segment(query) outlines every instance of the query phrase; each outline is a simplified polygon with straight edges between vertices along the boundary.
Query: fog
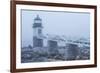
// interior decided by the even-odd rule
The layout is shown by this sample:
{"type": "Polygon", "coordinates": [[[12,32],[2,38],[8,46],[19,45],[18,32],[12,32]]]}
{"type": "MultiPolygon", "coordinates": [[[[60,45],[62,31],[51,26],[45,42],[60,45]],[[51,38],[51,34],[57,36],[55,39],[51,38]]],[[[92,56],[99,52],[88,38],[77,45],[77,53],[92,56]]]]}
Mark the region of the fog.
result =
{"type": "Polygon", "coordinates": [[[22,10],[21,13],[22,18],[21,27],[22,33],[21,31],[22,46],[26,46],[30,44],[32,45],[33,37],[33,28],[32,28],[34,21],[34,19],[38,14],[39,16],[42,20],[43,30],[43,34],[61,35],[59,36],[64,35],[67,37],[71,37],[69,36],[76,37],[84,37],[88,38],[90,35],[90,14],[88,13],[71,12],[62,12],[64,11],[60,12],[62,11],[57,12],[51,11],[43,11],[27,10],[22,10]]]}

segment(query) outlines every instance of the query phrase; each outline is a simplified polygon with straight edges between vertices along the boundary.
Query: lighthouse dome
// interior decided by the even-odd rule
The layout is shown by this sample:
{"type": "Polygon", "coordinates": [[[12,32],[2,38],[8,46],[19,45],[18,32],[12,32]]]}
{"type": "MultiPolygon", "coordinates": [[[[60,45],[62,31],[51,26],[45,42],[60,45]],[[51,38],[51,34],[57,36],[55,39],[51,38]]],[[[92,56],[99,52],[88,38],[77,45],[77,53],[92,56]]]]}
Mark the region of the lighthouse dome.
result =
{"type": "Polygon", "coordinates": [[[41,19],[38,14],[37,17],[33,20],[41,20],[41,19]]]}

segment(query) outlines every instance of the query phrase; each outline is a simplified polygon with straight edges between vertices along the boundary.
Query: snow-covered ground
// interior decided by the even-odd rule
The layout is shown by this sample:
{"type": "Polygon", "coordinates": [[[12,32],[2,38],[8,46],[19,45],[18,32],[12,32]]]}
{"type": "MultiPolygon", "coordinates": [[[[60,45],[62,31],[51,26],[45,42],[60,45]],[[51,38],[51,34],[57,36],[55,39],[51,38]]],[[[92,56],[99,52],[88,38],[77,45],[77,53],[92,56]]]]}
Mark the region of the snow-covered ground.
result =
{"type": "Polygon", "coordinates": [[[30,45],[26,47],[22,47],[21,54],[21,61],[22,63],[33,62],[43,62],[56,61],[60,61],[75,60],[85,60],[90,59],[90,44],[89,40],[83,39],[75,39],[73,40],[71,39],[67,41],[65,45],[62,46],[62,45],[55,48],[51,48],[47,46],[39,47],[34,47],[34,48],[30,45]]]}

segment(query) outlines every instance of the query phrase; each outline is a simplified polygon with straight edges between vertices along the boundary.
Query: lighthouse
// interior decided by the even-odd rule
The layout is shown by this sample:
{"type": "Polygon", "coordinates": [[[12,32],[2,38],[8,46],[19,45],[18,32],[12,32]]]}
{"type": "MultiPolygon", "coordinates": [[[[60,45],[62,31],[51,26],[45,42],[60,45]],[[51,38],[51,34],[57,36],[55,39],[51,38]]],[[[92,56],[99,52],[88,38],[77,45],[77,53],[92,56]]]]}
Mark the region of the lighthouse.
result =
{"type": "Polygon", "coordinates": [[[42,35],[43,37],[42,32],[43,27],[42,24],[42,19],[38,16],[40,15],[37,15],[34,20],[33,27],[33,47],[43,47],[43,40],[42,35]]]}

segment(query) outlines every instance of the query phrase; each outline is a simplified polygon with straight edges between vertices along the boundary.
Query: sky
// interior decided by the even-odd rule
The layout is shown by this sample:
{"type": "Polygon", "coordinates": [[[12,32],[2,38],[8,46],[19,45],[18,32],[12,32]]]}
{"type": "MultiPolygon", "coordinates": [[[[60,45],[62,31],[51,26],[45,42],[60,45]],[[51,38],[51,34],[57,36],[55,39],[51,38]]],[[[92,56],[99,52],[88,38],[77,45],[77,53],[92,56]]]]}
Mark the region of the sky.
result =
{"type": "Polygon", "coordinates": [[[39,11],[35,10],[22,10],[21,13],[21,27],[22,33],[21,31],[22,46],[32,45],[33,37],[33,28],[32,28],[34,21],[34,19],[38,14],[41,19],[42,19],[43,33],[44,34],[60,35],[60,36],[64,35],[68,37],[70,36],[75,37],[84,37],[88,38],[90,35],[90,13],[74,12],[57,11],[45,11],[37,10],[39,11]]]}

